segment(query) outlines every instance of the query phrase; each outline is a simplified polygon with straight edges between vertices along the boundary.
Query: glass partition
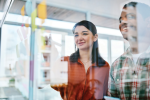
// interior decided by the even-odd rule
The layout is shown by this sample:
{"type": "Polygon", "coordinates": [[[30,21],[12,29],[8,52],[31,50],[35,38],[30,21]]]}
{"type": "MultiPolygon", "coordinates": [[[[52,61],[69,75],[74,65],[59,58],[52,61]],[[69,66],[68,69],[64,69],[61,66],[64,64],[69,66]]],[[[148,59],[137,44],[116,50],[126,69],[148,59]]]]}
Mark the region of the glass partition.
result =
{"type": "Polygon", "coordinates": [[[99,50],[102,57],[107,61],[108,61],[108,40],[106,39],[100,39],[98,40],[99,44],[99,50]]]}
{"type": "Polygon", "coordinates": [[[111,63],[113,63],[118,57],[124,53],[124,45],[123,41],[117,40],[111,40],[111,63]]]}
{"type": "MultiPolygon", "coordinates": [[[[128,41],[125,41],[123,36],[120,31],[121,27],[119,27],[119,17],[121,12],[120,9],[128,0],[117,0],[113,1],[109,0],[98,1],[84,0],[85,1],[74,0],[70,1],[64,0],[14,0],[14,1],[6,17],[4,25],[2,27],[2,49],[0,73],[0,99],[19,100],[88,100],[103,99],[107,94],[108,87],[109,69],[112,65],[115,60],[121,56],[130,45],[128,41]],[[85,25],[86,24],[81,23],[77,26],[74,27],[74,25],[83,20],[88,20],[94,24],[89,23],[85,25]]],[[[3,14],[3,6],[0,6],[0,20],[3,14]]],[[[0,5],[4,4],[5,0],[1,0],[0,5]]],[[[131,40],[137,40],[136,36],[131,38],[131,40]]],[[[115,82],[119,82],[116,78],[115,82]]],[[[132,24],[130,28],[133,29],[132,24]]],[[[148,33],[149,31],[147,28],[146,30],[148,33]]],[[[147,18],[147,23],[149,20],[147,18]]]]}
{"type": "Polygon", "coordinates": [[[29,59],[30,45],[30,35],[31,29],[29,26],[28,28],[14,25],[10,25],[4,24],[2,28],[2,33],[5,33],[3,34],[2,35],[2,57],[3,57],[1,65],[2,65],[1,70],[2,71],[0,79],[1,81],[0,88],[1,88],[2,96],[6,98],[13,99],[27,99],[29,96],[29,63],[30,57],[29,59]]]}

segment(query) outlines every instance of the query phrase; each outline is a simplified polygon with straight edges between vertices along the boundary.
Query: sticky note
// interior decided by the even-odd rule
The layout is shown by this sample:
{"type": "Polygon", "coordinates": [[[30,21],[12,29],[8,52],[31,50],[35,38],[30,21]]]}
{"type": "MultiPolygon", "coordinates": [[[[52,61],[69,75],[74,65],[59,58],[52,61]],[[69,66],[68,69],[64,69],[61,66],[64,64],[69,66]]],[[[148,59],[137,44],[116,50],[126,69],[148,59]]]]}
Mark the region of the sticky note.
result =
{"type": "Polygon", "coordinates": [[[38,7],[38,17],[42,19],[41,22],[42,25],[47,17],[46,4],[46,0],[44,0],[38,5],[37,9],[38,7]]]}
{"type": "Polygon", "coordinates": [[[35,30],[37,27],[35,23],[37,14],[37,9],[36,9],[32,12],[31,16],[31,20],[32,24],[31,22],[32,27],[32,31],[36,31],[35,30]]]}
{"type": "Polygon", "coordinates": [[[21,15],[24,16],[25,14],[25,6],[23,6],[21,10],[21,15]]]}
{"type": "Polygon", "coordinates": [[[45,45],[45,37],[41,36],[42,45],[45,45]]]}
{"type": "Polygon", "coordinates": [[[32,4],[31,0],[27,0],[26,4],[25,5],[25,9],[28,16],[31,16],[31,14],[33,10],[32,4]]]}
{"type": "Polygon", "coordinates": [[[26,19],[25,27],[29,27],[29,18],[26,19]]]}

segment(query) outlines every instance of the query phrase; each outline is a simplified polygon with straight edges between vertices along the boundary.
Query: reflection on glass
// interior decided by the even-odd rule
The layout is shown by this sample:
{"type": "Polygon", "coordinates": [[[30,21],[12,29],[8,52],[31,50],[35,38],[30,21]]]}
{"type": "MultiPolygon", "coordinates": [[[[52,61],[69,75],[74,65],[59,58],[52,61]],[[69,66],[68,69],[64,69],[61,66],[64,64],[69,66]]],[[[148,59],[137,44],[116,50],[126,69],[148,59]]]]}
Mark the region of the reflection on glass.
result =
{"type": "MultiPolygon", "coordinates": [[[[135,100],[139,99],[140,100],[144,99],[145,100],[149,100],[150,86],[150,37],[150,29],[149,25],[150,19],[150,12],[147,11],[150,10],[150,6],[144,3],[136,2],[129,2],[123,6],[121,14],[119,19],[120,23],[119,28],[124,39],[125,39],[129,42],[130,46],[129,47],[122,55],[118,56],[117,60],[115,60],[111,67],[110,76],[109,95],[111,96],[120,98],[122,100],[128,99],[129,100],[135,99],[135,100]]],[[[111,43],[114,45],[121,46],[122,42],[115,41],[111,43]]],[[[118,55],[121,51],[119,47],[118,47],[119,48],[115,50],[118,52],[118,55]]]]}
{"type": "Polygon", "coordinates": [[[75,48],[74,37],[72,36],[65,36],[65,56],[68,56],[72,54],[73,52],[74,54],[75,48]]]}
{"type": "Polygon", "coordinates": [[[108,82],[109,69],[109,65],[100,55],[98,49],[98,37],[96,28],[94,24],[88,21],[84,20],[85,21],[78,22],[73,28],[73,32],[74,38],[69,38],[74,40],[73,44],[69,44],[74,46],[74,42],[75,44],[77,49],[75,52],[68,56],[62,57],[56,61],[55,62],[51,67],[51,72],[52,74],[50,84],[52,88],[60,92],[61,97],[65,100],[90,100],[101,99],[105,98],[102,96],[106,95],[108,82]]]}
{"type": "MultiPolygon", "coordinates": [[[[36,60],[37,63],[35,64],[36,68],[35,70],[37,70],[36,75],[38,75],[38,76],[35,81],[37,84],[36,90],[37,90],[35,94],[36,94],[38,99],[43,99],[43,98],[47,99],[47,98],[55,100],[57,100],[61,99],[60,94],[56,91],[51,88],[50,89],[50,84],[57,81],[56,76],[53,69],[57,69],[54,67],[53,67],[56,61],[61,57],[62,53],[63,49],[62,51],[64,45],[62,45],[62,32],[46,30],[37,29],[36,32],[35,49],[37,49],[39,50],[36,50],[35,55],[38,55],[38,60],[36,60]],[[45,92],[49,92],[47,93],[45,95],[45,92]],[[53,80],[54,79],[56,80],[53,80]]],[[[56,71],[58,72],[58,71],[60,68],[56,71]]],[[[62,64],[59,65],[63,66],[62,64]]]]}
{"type": "Polygon", "coordinates": [[[107,62],[108,60],[108,43],[106,39],[98,39],[99,49],[101,55],[107,62]]]}
{"type": "Polygon", "coordinates": [[[2,58],[3,56],[2,63],[0,69],[2,72],[0,76],[0,97],[5,97],[10,99],[13,98],[25,100],[28,98],[29,80],[29,43],[30,31],[31,29],[26,27],[10,25],[3,25],[2,30],[3,35],[2,36],[3,39],[2,40],[3,45],[2,46],[2,58]]]}
{"type": "MultiPolygon", "coordinates": [[[[28,96],[32,91],[29,92],[29,84],[29,78],[34,74],[33,86],[33,93],[35,95],[29,95],[36,100],[60,100],[68,94],[69,99],[85,100],[88,98],[94,99],[97,98],[102,98],[106,94],[107,86],[107,78],[105,79],[105,83],[101,80],[104,76],[109,74],[108,69],[108,65],[106,66],[106,70],[101,69],[94,66],[94,69],[90,69],[92,65],[89,59],[79,59],[77,63],[70,64],[70,61],[66,60],[67,57],[76,52],[80,48],[74,40],[74,33],[73,36],[68,35],[72,29],[75,23],[86,18],[86,19],[90,20],[97,25],[97,33],[102,35],[115,36],[120,37],[121,35],[118,29],[118,23],[117,19],[111,18],[111,15],[116,15],[118,10],[113,11],[109,10],[106,13],[106,9],[103,9],[103,7],[108,7],[109,3],[106,4],[102,1],[80,1],[81,4],[83,4],[82,7],[78,5],[78,1],[74,0],[74,2],[67,2],[68,6],[65,5],[65,1],[57,2],[58,3],[52,1],[48,5],[46,9],[44,4],[44,8],[41,12],[37,9],[40,13],[36,13],[42,15],[43,10],[48,15],[46,16],[39,16],[35,18],[35,23],[38,29],[35,29],[35,41],[34,48],[35,50],[30,52],[30,39],[29,35],[31,30],[26,30],[26,27],[29,27],[31,24],[31,18],[27,16],[32,13],[32,0],[20,0],[14,0],[13,4],[8,14],[7,14],[5,22],[12,25],[4,25],[2,33],[3,33],[2,44],[2,68],[0,65],[0,96],[5,96],[10,99],[21,100],[28,99],[28,96]],[[31,53],[34,54],[34,71],[29,71],[29,60],[31,60],[29,57],[31,53]],[[22,9],[25,16],[21,16],[21,8],[25,5],[25,8],[26,9],[22,9]],[[43,19],[41,26],[41,19],[44,17],[45,23],[43,19]],[[70,72],[68,69],[68,64],[70,69],[73,67],[70,72]],[[18,24],[22,24],[22,26],[14,26],[18,24]],[[26,1],[29,3],[26,6],[26,1]],[[105,5],[100,7],[100,4],[105,5]],[[102,12],[98,9],[104,10],[102,12]],[[52,7],[51,4],[55,4],[52,7]],[[93,8],[94,12],[91,12],[93,8]],[[15,94],[9,94],[10,92],[15,94]],[[104,12],[106,15],[103,16],[104,12]],[[75,48],[75,43],[76,45],[76,51],[75,48]],[[15,81],[15,86],[13,85],[15,81]],[[67,92],[66,88],[69,90],[67,92]],[[81,67],[82,69],[78,68],[81,67]],[[94,7],[91,6],[94,5],[94,7]],[[111,14],[108,13],[111,12],[111,14]]],[[[118,57],[123,49],[123,45],[120,41],[110,45],[108,43],[109,39],[104,39],[103,40],[101,36],[98,40],[99,51],[101,55],[106,61],[111,60],[109,59],[112,55],[112,61],[118,57]],[[121,48],[119,52],[116,51],[119,46],[121,48]],[[119,43],[118,47],[113,44],[119,43]],[[112,47],[109,51],[108,48],[112,45],[112,47]],[[109,54],[110,50],[112,52],[110,56],[109,54]]],[[[115,5],[115,9],[120,7],[117,1],[113,1],[114,4],[110,3],[111,5],[115,5]]],[[[137,37],[130,38],[135,41],[139,41],[137,37]]],[[[0,19],[1,19],[3,12],[0,12],[0,19]]],[[[7,0],[1,0],[0,3],[2,2],[7,0]]],[[[147,23],[150,21],[147,19],[147,23]]],[[[46,0],[41,0],[41,2],[44,1],[46,0]]],[[[109,6],[112,8],[114,6],[109,6]]],[[[131,27],[133,29],[137,28],[131,27]]],[[[81,45],[83,43],[78,43],[81,45]]],[[[46,2],[49,3],[49,1],[46,2]]],[[[83,35],[86,36],[86,34],[83,35]]]]}
{"type": "Polygon", "coordinates": [[[123,41],[117,40],[111,40],[111,63],[113,63],[122,53],[123,55],[124,49],[124,45],[123,41]]]}

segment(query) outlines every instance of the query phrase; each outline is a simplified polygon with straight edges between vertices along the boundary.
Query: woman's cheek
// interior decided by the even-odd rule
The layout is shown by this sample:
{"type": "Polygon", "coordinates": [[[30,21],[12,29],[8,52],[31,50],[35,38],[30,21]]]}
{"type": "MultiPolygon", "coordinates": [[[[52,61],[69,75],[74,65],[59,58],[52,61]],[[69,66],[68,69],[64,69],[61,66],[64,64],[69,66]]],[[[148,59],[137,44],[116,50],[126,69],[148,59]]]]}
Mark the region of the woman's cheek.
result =
{"type": "Polygon", "coordinates": [[[76,39],[75,41],[76,47],[78,45],[78,41],[76,39]]]}

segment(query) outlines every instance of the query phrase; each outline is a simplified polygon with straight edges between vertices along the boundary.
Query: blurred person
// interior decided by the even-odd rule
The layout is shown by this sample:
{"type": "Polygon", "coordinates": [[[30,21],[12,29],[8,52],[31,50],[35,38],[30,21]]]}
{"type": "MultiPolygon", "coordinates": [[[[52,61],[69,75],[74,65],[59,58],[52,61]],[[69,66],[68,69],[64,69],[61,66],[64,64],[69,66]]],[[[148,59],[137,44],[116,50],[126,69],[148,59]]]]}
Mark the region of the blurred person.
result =
{"type": "Polygon", "coordinates": [[[77,47],[77,51],[70,56],[62,57],[62,61],[67,61],[68,63],[68,82],[66,86],[62,85],[52,86],[52,88],[58,91],[60,91],[61,97],[65,100],[98,100],[103,99],[103,98],[106,94],[108,89],[108,85],[109,69],[109,65],[100,55],[98,51],[98,36],[96,28],[94,24],[88,21],[84,20],[80,22],[79,22],[73,27],[73,31],[75,44],[77,47]]]}
{"type": "MultiPolygon", "coordinates": [[[[150,47],[149,49],[150,43],[150,11],[149,13],[150,7],[147,5],[142,3],[136,2],[128,2],[130,3],[124,5],[121,15],[119,19],[120,23],[119,28],[122,34],[124,39],[125,39],[129,42],[130,46],[127,50],[125,50],[127,51],[114,61],[111,67],[110,71],[109,90],[108,95],[112,97],[116,97],[121,99],[122,100],[150,100],[150,47]]],[[[115,48],[118,49],[120,48],[115,48]]]]}

